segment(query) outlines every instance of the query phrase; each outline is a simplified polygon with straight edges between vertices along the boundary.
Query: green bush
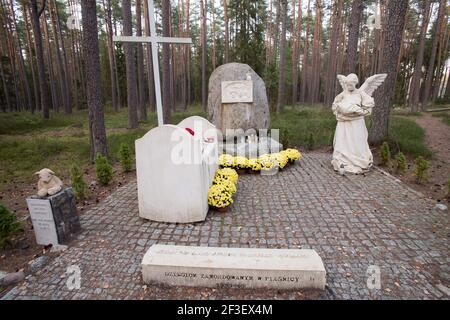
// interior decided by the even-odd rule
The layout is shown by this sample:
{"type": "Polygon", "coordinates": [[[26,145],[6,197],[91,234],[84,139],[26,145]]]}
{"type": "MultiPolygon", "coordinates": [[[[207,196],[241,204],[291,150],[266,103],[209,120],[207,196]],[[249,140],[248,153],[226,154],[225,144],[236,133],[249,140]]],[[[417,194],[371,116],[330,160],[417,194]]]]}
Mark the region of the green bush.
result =
{"type": "Polygon", "coordinates": [[[10,240],[12,236],[24,230],[23,223],[18,221],[15,215],[8,210],[0,203],[0,248],[4,248],[8,244],[10,244],[10,240]]]}
{"type": "Polygon", "coordinates": [[[400,152],[396,154],[395,159],[395,166],[396,172],[400,173],[404,173],[406,169],[407,164],[405,155],[401,152],[400,152]]]}
{"type": "Polygon", "coordinates": [[[383,142],[383,143],[380,148],[380,151],[381,165],[386,166],[390,163],[391,158],[391,154],[389,145],[387,142],[383,142]]]}
{"type": "Polygon", "coordinates": [[[77,199],[83,199],[86,197],[87,193],[87,185],[83,177],[83,173],[78,165],[74,163],[71,167],[70,172],[73,190],[77,199]]]}
{"type": "Polygon", "coordinates": [[[124,172],[128,172],[131,171],[132,167],[132,158],[129,146],[125,143],[121,143],[120,145],[119,156],[120,162],[122,169],[124,172]]]}
{"type": "Polygon", "coordinates": [[[97,179],[101,184],[106,185],[110,182],[113,176],[113,170],[106,157],[100,154],[97,154],[95,163],[96,169],[96,173],[97,179]]]}
{"type": "Polygon", "coordinates": [[[415,162],[414,173],[413,173],[416,178],[417,182],[417,183],[421,184],[427,180],[427,173],[429,166],[429,162],[426,160],[421,156],[420,156],[416,158],[415,162]]]}
{"type": "Polygon", "coordinates": [[[313,150],[313,149],[315,145],[315,141],[313,133],[311,132],[308,137],[307,144],[308,151],[309,150],[313,150]]]}

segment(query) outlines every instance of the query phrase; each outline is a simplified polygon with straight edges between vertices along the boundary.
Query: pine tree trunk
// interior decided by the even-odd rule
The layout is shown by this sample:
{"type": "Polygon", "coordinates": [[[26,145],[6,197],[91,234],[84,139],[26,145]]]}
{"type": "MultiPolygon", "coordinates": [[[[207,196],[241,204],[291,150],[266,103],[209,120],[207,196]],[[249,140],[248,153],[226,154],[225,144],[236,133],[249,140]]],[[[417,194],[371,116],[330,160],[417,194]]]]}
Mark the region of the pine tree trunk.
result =
{"type": "Polygon", "coordinates": [[[285,52],[286,48],[286,34],[287,12],[287,4],[288,6],[287,0],[280,0],[280,10],[281,28],[280,51],[280,58],[278,82],[278,88],[277,107],[276,109],[277,113],[281,112],[284,106],[285,100],[285,66],[286,56],[285,52]]]}
{"type": "Polygon", "coordinates": [[[314,103],[319,102],[320,80],[320,50],[321,22],[321,0],[316,0],[316,9],[314,31],[313,43],[312,62],[312,81],[311,89],[309,95],[309,102],[314,103]]]}
{"type": "Polygon", "coordinates": [[[307,82],[309,62],[309,43],[310,25],[309,18],[310,20],[311,12],[310,6],[311,4],[311,0],[308,0],[307,12],[306,21],[306,33],[305,38],[303,58],[301,74],[301,84],[300,101],[304,103],[307,99],[307,88],[308,90],[307,82]]]}
{"type": "Polygon", "coordinates": [[[411,111],[416,112],[419,110],[420,84],[422,76],[423,56],[424,58],[425,40],[427,31],[430,17],[431,0],[424,0],[424,5],[422,19],[422,24],[420,33],[419,38],[419,47],[417,51],[415,66],[410,86],[408,103],[411,111]]]}
{"type": "Polygon", "coordinates": [[[395,86],[397,75],[397,63],[400,52],[401,41],[404,30],[406,13],[408,8],[408,0],[388,1],[386,21],[384,25],[384,37],[382,62],[379,66],[381,73],[386,73],[387,77],[385,81],[375,93],[376,106],[373,110],[372,125],[369,137],[369,141],[373,144],[379,144],[385,140],[388,134],[389,120],[389,116],[391,108],[391,102],[394,96],[395,90],[395,86]]]}
{"type": "Polygon", "coordinates": [[[116,78],[115,67],[116,69],[115,61],[113,37],[112,22],[112,17],[111,0],[107,0],[106,6],[104,0],[103,1],[103,5],[105,12],[105,19],[107,39],[108,56],[110,73],[111,91],[111,96],[112,108],[114,112],[118,112],[117,89],[116,82],[116,78]]]}
{"type": "MultiPolygon", "coordinates": [[[[296,104],[298,100],[298,86],[299,58],[299,54],[301,37],[302,27],[302,0],[298,0],[297,15],[298,15],[296,23],[296,27],[295,31],[293,48],[292,61],[292,105],[296,104]]],[[[294,13],[295,17],[295,9],[293,7],[294,13]]]]}
{"type": "MultiPolygon", "coordinates": [[[[163,107],[164,124],[170,123],[172,106],[171,103],[172,99],[171,86],[171,79],[170,56],[170,45],[166,43],[163,44],[162,65],[162,76],[163,80],[162,85],[163,96],[162,94],[163,107]]],[[[170,36],[170,0],[162,0],[162,16],[163,36],[167,37],[170,36]]]]}
{"type": "MultiPolygon", "coordinates": [[[[147,121],[147,112],[145,102],[145,83],[144,76],[145,78],[144,69],[144,63],[143,48],[141,43],[137,43],[137,62],[138,84],[138,111],[139,120],[143,121],[147,121]]],[[[142,36],[142,5],[141,0],[136,0],[136,36],[142,36]]]]}
{"type": "Polygon", "coordinates": [[[58,72],[61,97],[64,106],[64,110],[65,114],[71,114],[72,111],[69,99],[68,87],[68,83],[66,75],[66,71],[63,65],[63,61],[60,46],[60,41],[59,37],[60,33],[57,27],[57,19],[56,6],[54,2],[56,0],[48,0],[49,8],[50,19],[52,27],[52,31],[54,38],[55,47],[57,62],[57,66],[58,72]]]}
{"type": "MultiPolygon", "coordinates": [[[[151,112],[155,112],[155,96],[154,79],[153,66],[152,59],[151,44],[146,44],[147,62],[147,75],[148,91],[149,109],[151,112]]],[[[144,8],[144,14],[145,28],[145,32],[146,36],[150,36],[149,11],[148,13],[148,0],[143,0],[144,8]]]]}
{"type": "Polygon", "coordinates": [[[96,0],[83,0],[81,3],[82,13],[83,35],[83,53],[90,58],[85,61],[86,66],[85,70],[86,74],[87,88],[87,102],[89,113],[89,118],[90,138],[92,142],[91,147],[91,161],[99,153],[106,156],[108,154],[106,134],[101,97],[101,76],[98,36],[96,4],[96,0]]]}
{"type": "Polygon", "coordinates": [[[447,0],[440,0],[438,15],[436,22],[436,28],[435,34],[433,40],[430,59],[429,61],[427,75],[425,80],[423,97],[422,98],[422,110],[426,110],[430,99],[431,92],[431,87],[434,76],[436,55],[439,38],[439,34],[442,29],[444,21],[446,11],[447,7],[447,0]]]}
{"type": "Polygon", "coordinates": [[[227,1],[229,0],[223,0],[224,20],[225,29],[224,38],[224,63],[228,63],[229,61],[229,25],[228,10],[227,1]]]}
{"type": "Polygon", "coordinates": [[[334,11],[332,17],[332,24],[330,45],[328,63],[326,82],[325,89],[325,106],[330,107],[332,103],[334,98],[336,81],[337,73],[337,65],[338,41],[341,29],[341,20],[343,1],[341,0],[335,0],[334,5],[334,11]]]}
{"type": "MultiPolygon", "coordinates": [[[[132,43],[124,43],[123,45],[124,49],[126,66],[127,90],[128,125],[129,129],[137,128],[138,126],[137,105],[138,101],[137,96],[137,86],[135,52],[135,45],[132,43]]],[[[123,0],[122,3],[123,27],[123,35],[128,36],[132,36],[132,21],[131,4],[130,0],[123,0]]]]}
{"type": "Polygon", "coordinates": [[[350,19],[348,29],[347,61],[347,74],[353,73],[357,73],[356,67],[358,63],[358,45],[360,26],[364,5],[362,0],[354,0],[352,3],[352,7],[350,19]]]}
{"type": "Polygon", "coordinates": [[[31,14],[33,25],[33,30],[36,48],[36,55],[38,72],[40,93],[42,114],[44,119],[49,119],[49,91],[48,84],[46,79],[46,75],[42,39],[42,35],[40,25],[40,14],[44,8],[38,8],[37,4],[37,0],[30,0],[31,8],[31,14]]]}
{"type": "Polygon", "coordinates": [[[207,57],[206,48],[206,31],[207,33],[206,26],[206,0],[200,0],[202,28],[201,26],[201,87],[202,95],[201,93],[202,109],[204,111],[206,111],[207,103],[207,93],[206,74],[207,60],[206,62],[207,57]]]}
{"type": "Polygon", "coordinates": [[[52,99],[52,109],[59,113],[60,102],[57,91],[56,87],[57,81],[55,80],[54,69],[53,63],[52,50],[49,39],[49,33],[47,21],[46,13],[45,10],[42,14],[43,19],[41,20],[42,24],[42,27],[44,31],[44,38],[45,46],[47,57],[48,70],[50,87],[50,91],[52,99]]]}

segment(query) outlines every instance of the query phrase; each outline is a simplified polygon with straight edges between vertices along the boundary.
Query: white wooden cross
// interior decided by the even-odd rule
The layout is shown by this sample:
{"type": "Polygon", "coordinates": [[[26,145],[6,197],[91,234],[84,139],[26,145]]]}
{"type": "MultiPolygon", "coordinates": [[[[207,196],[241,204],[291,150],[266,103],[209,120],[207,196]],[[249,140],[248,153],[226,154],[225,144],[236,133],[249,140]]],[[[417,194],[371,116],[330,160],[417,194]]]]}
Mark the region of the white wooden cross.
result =
{"type": "Polygon", "coordinates": [[[153,66],[154,82],[156,101],[156,106],[158,122],[158,126],[163,126],[163,115],[161,93],[160,76],[159,69],[158,54],[158,50],[157,43],[162,43],[192,44],[192,38],[160,37],[156,36],[156,30],[154,8],[153,0],[148,0],[148,9],[150,29],[150,36],[114,36],[113,41],[119,42],[146,43],[150,43],[152,51],[152,62],[153,66]]]}

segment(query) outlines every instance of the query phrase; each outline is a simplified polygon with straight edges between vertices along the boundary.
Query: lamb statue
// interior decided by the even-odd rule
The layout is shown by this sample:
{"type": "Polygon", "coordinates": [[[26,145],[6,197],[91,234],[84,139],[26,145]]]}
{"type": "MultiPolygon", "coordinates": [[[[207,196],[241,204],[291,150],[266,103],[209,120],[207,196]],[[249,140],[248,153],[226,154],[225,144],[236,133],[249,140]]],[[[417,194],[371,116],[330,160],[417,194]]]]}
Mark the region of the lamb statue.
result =
{"type": "Polygon", "coordinates": [[[337,171],[342,174],[346,172],[357,174],[368,170],[373,164],[373,157],[368,142],[368,132],[365,123],[364,117],[371,114],[375,104],[372,95],[375,90],[383,83],[388,74],[378,74],[368,78],[360,88],[355,88],[359,81],[357,75],[351,74],[346,77],[342,75],[338,75],[338,79],[344,91],[338,95],[333,102],[332,109],[338,122],[335,133],[333,146],[334,150],[331,162],[335,171],[337,171]]]}
{"type": "Polygon", "coordinates": [[[50,196],[55,194],[59,192],[62,188],[63,184],[61,180],[57,177],[53,171],[47,168],[45,168],[37,172],[34,173],[39,176],[38,187],[38,196],[43,197],[50,195],[50,196]]]}

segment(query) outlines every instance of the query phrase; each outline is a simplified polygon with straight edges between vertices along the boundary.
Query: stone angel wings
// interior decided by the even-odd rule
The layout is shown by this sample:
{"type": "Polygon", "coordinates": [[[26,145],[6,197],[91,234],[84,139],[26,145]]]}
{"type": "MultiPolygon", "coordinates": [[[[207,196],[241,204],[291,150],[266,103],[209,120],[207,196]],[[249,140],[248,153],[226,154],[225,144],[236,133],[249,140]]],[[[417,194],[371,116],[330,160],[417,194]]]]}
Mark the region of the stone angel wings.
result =
{"type": "MultiPolygon", "coordinates": [[[[386,80],[387,74],[376,74],[366,79],[364,83],[358,90],[362,91],[368,95],[371,96],[378,87],[386,80]]],[[[351,74],[347,76],[339,75],[337,77],[344,91],[352,91],[351,87],[353,84],[353,90],[356,90],[355,85],[359,83],[358,78],[355,74],[351,74]]]]}

